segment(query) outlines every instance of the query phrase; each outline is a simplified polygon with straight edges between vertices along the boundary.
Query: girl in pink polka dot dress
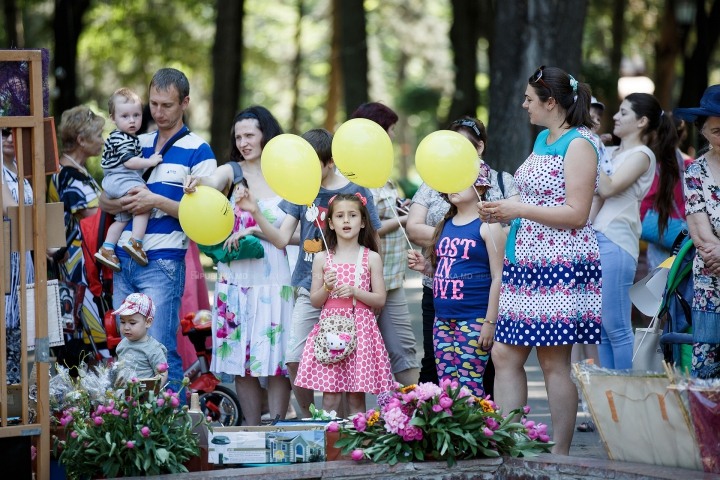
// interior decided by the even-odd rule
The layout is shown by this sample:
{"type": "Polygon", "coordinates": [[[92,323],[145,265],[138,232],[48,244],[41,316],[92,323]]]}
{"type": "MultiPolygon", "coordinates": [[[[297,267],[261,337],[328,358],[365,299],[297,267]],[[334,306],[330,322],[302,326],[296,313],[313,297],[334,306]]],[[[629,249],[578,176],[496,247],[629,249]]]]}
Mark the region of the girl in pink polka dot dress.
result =
{"type": "Polygon", "coordinates": [[[356,300],[354,314],[357,336],[357,347],[347,358],[337,363],[323,364],[316,359],[314,351],[314,338],[318,335],[319,325],[315,327],[308,337],[295,381],[296,386],[324,392],[322,406],[327,411],[340,409],[343,392],[347,393],[348,414],[366,411],[365,393],[377,394],[391,389],[393,384],[388,354],[376,322],[372,309],[384,307],[386,296],[382,262],[378,252],[377,239],[366,206],[367,200],[359,194],[340,194],[329,201],[325,233],[327,251],[318,253],[314,258],[312,270],[313,274],[310,301],[315,308],[322,308],[320,319],[334,315],[343,315],[351,317],[353,308],[352,298],[356,300]],[[360,251],[362,251],[359,280],[355,286],[355,271],[360,251]]]}

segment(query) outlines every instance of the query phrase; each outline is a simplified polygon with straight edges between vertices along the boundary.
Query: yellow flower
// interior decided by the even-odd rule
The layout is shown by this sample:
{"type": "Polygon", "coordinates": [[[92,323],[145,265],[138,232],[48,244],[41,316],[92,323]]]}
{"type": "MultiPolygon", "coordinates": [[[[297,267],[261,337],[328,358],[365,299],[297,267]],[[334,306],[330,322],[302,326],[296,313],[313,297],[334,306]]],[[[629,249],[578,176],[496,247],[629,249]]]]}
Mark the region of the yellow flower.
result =
{"type": "Polygon", "coordinates": [[[404,394],[406,394],[410,391],[414,390],[417,386],[416,384],[411,384],[413,385],[406,386],[401,388],[401,392],[404,394]]]}
{"type": "Polygon", "coordinates": [[[491,405],[487,400],[483,399],[479,399],[480,401],[480,405],[482,406],[483,412],[495,413],[494,412],[494,410],[491,405]]]}
{"type": "Polygon", "coordinates": [[[379,415],[380,415],[378,411],[374,411],[366,420],[367,426],[372,426],[379,419],[379,415]]]}

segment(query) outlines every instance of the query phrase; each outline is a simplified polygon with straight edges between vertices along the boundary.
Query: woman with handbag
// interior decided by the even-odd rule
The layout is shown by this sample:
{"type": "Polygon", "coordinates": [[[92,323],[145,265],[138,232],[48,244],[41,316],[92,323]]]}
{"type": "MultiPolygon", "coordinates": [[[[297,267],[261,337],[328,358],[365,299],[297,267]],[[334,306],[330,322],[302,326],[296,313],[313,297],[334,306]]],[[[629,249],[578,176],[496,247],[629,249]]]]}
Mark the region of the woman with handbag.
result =
{"type": "Polygon", "coordinates": [[[184,181],[186,193],[194,191],[196,185],[213,187],[227,195],[235,210],[235,226],[222,248],[230,252],[238,253],[241,246],[250,244],[246,236],[259,238],[264,253],[259,259],[237,256],[231,261],[217,263],[218,275],[215,287],[212,372],[234,375],[236,388],[247,425],[261,425],[263,390],[260,378],[267,378],[268,399],[270,418],[279,416],[284,419],[288,411],[291,388],[285,358],[294,302],[288,258],[284,248],[278,249],[263,235],[247,206],[243,209],[240,204],[250,191],[253,195],[253,207],[277,228],[281,225],[286,215],[279,206],[282,199],[274,193],[265,180],[260,164],[263,148],[273,138],[283,133],[281,127],[270,111],[260,106],[251,106],[239,113],[233,121],[230,133],[230,161],[220,167],[210,176],[203,177],[187,176],[184,181]]]}
{"type": "Polygon", "coordinates": [[[639,240],[641,235],[640,204],[650,189],[657,170],[659,174],[659,188],[653,204],[653,211],[657,212],[657,225],[660,232],[664,232],[670,221],[670,216],[673,211],[673,190],[680,177],[675,153],[676,137],[675,127],[654,96],[643,93],[635,93],[627,96],[613,118],[615,122],[613,134],[621,139],[620,146],[608,148],[613,166],[613,174],[609,177],[601,170],[598,194],[604,201],[593,223],[598,241],[602,263],[603,293],[602,340],[599,346],[600,362],[603,367],[613,369],[632,369],[634,338],[631,323],[632,304],[628,295],[634,280],[639,252],[639,240]]]}
{"type": "Polygon", "coordinates": [[[701,134],[709,142],[709,149],[702,155],[687,166],[685,174],[685,190],[687,222],[692,240],[697,250],[693,263],[693,278],[694,292],[692,308],[693,345],[692,374],[705,378],[720,378],[720,85],[715,85],[706,89],[698,108],[675,109],[674,116],[687,121],[694,121],[701,134]]]}
{"type": "Polygon", "coordinates": [[[598,151],[590,129],[593,124],[589,111],[591,99],[589,86],[580,83],[561,69],[541,66],[528,80],[523,107],[527,110],[532,124],[548,128],[538,135],[531,154],[514,175],[521,197],[520,203],[504,200],[483,203],[479,211],[484,222],[511,222],[506,248],[497,322],[492,353],[496,371],[495,391],[496,403],[505,411],[523,407],[527,401],[527,382],[524,365],[534,346],[545,380],[552,420],[555,445],[551,453],[568,455],[577,413],[577,391],[570,374],[572,345],[576,343],[599,343],[602,287],[598,246],[592,226],[588,219],[598,173],[598,151]]]}
{"type": "Polygon", "coordinates": [[[342,401],[342,393],[347,393],[348,415],[366,411],[365,393],[377,394],[392,389],[393,383],[389,358],[372,309],[384,307],[386,297],[382,262],[373,226],[366,205],[368,200],[360,194],[343,193],[330,198],[324,234],[328,250],[316,254],[313,261],[310,300],[313,307],[322,309],[319,322],[308,335],[294,385],[323,392],[322,408],[327,411],[338,411],[342,401]]]}

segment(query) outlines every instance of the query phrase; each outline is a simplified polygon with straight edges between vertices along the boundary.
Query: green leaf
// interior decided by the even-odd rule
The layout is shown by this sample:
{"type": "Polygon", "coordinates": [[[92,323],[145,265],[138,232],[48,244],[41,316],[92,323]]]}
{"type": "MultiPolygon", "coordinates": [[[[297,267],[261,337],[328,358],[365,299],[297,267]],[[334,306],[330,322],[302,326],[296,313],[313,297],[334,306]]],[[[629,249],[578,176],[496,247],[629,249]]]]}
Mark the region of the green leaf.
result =
{"type": "Polygon", "coordinates": [[[169,455],[167,450],[163,448],[160,448],[155,451],[156,460],[157,459],[159,463],[163,464],[167,463],[167,462],[169,455]]]}
{"type": "Polygon", "coordinates": [[[426,425],[426,422],[424,418],[417,416],[410,421],[410,425],[421,427],[426,425]]]}

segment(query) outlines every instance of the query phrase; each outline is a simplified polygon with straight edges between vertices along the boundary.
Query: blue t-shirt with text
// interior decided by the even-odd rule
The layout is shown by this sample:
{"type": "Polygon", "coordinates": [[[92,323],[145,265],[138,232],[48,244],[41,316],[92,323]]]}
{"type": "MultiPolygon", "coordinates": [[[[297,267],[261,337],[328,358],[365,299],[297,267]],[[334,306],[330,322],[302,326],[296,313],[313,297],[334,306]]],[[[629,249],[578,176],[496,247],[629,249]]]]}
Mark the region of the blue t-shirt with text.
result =
{"type": "Polygon", "coordinates": [[[445,224],[441,235],[436,245],[437,265],[433,281],[434,304],[436,316],[445,319],[467,320],[486,317],[489,293],[492,280],[487,249],[484,241],[479,233],[481,222],[478,218],[466,225],[456,226],[450,218],[445,224]]]}

